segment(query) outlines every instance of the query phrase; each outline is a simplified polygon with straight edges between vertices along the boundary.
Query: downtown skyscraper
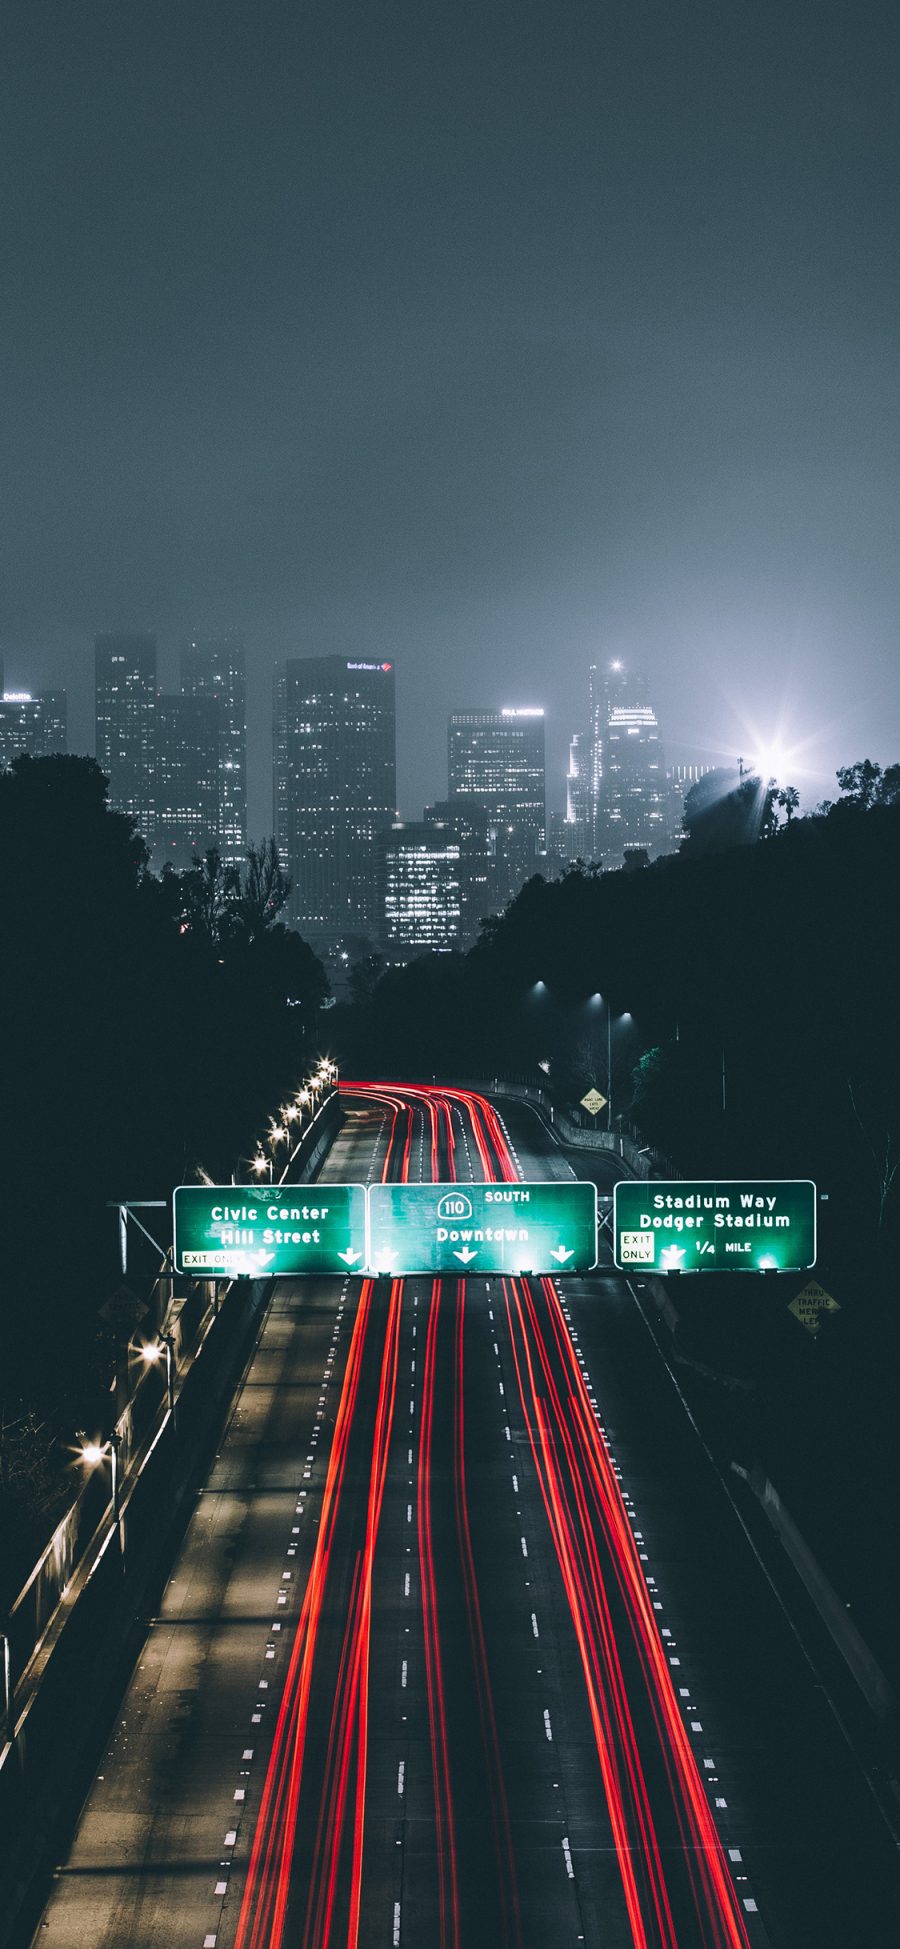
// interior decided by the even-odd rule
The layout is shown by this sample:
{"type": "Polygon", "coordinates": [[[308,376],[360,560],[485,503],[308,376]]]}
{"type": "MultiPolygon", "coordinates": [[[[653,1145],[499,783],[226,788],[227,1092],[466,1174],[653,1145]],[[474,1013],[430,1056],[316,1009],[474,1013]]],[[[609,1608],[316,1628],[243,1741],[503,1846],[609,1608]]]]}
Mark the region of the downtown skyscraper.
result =
{"type": "Polygon", "coordinates": [[[35,758],[65,753],[67,749],[67,694],[65,690],[35,692],[2,690],[2,666],[0,666],[0,769],[9,766],[16,757],[24,754],[35,758]]]}
{"type": "Polygon", "coordinates": [[[246,686],[245,652],[242,638],[234,632],[193,636],[181,654],[181,686],[184,699],[203,700],[215,705],[217,748],[217,803],[216,822],[217,844],[224,865],[241,866],[246,855],[247,843],[246,686]]]}
{"type": "Polygon", "coordinates": [[[668,838],[667,786],[657,718],[650,702],[647,678],[629,671],[618,658],[605,666],[593,665],[590,674],[590,764],[589,777],[592,853],[608,866],[621,864],[628,854],[645,851],[649,856],[665,850],[668,838]]]}
{"type": "Polygon", "coordinates": [[[546,843],[546,810],[544,713],[542,708],[506,708],[498,712],[461,712],[450,715],[448,731],[448,795],[450,806],[479,807],[490,824],[496,896],[503,906],[535,870],[546,843]]]}
{"type": "Polygon", "coordinates": [[[274,702],[274,827],[279,856],[292,881],[290,916],[302,932],[330,945],[348,933],[376,935],[381,925],[379,840],[396,819],[396,746],[394,664],[333,656],[288,659],[276,667],[274,702]]]}
{"type": "Polygon", "coordinates": [[[221,756],[219,703],[213,696],[160,695],[157,702],[156,799],[153,864],[157,870],[167,863],[182,871],[212,848],[219,850],[221,756]]]}
{"type": "Polygon", "coordinates": [[[99,634],[95,640],[96,758],[109,780],[111,808],[129,814],[148,843],[153,841],[156,807],[157,643],[151,634],[99,634]]]}

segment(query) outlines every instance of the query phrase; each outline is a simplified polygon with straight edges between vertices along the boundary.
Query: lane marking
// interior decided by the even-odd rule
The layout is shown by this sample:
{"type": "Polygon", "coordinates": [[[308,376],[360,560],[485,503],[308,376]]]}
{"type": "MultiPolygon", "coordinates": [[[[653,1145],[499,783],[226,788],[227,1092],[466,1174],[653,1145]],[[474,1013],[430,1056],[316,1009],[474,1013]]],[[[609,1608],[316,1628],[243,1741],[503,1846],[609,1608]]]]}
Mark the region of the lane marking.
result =
{"type": "Polygon", "coordinates": [[[574,1870],[568,1837],[563,1836],[562,1841],[562,1847],[564,1855],[566,1868],[568,1877],[574,1880],[574,1870]]]}

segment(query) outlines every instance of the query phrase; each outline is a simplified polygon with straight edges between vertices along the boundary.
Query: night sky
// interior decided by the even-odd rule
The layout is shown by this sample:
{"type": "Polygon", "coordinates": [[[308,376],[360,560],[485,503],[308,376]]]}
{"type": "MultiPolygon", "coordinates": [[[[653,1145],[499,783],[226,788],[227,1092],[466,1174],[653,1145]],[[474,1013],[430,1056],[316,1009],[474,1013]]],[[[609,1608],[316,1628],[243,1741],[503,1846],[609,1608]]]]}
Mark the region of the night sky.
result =
{"type": "Polygon", "coordinates": [[[612,0],[369,0],[14,1],[5,9],[2,87],[3,543],[0,632],[8,683],[68,683],[72,748],[92,748],[92,635],[117,626],[158,631],[163,684],[176,686],[178,642],[192,626],[243,628],[251,667],[251,826],[270,828],[270,669],[277,654],[337,652],[397,660],[401,807],[411,817],[446,788],[446,715],[453,708],[545,703],[554,762],[584,714],[588,663],[617,654],[649,673],[669,756],[746,756],[760,740],[799,747],[787,770],[812,804],[839,762],[900,759],[898,476],[900,17],[895,0],[612,0]]]}

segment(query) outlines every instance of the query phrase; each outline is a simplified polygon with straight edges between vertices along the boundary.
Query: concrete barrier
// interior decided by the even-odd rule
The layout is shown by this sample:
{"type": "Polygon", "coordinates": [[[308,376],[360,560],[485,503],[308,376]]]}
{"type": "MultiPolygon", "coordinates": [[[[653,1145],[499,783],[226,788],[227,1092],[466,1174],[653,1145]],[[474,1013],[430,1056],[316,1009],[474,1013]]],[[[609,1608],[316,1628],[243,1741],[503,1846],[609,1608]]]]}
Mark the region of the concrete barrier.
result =
{"type": "MultiPolygon", "coordinates": [[[[10,1685],[5,1728],[0,1724],[0,1949],[13,1949],[27,1939],[29,1913],[52,1865],[53,1837],[65,1806],[77,1788],[105,1713],[118,1695],[133,1660],[135,1619],[166,1572],[200,1473],[213,1450],[238,1379],[261,1328],[273,1284],[272,1280],[232,1282],[217,1309],[205,1305],[180,1346],[177,1425],[167,1410],[163,1375],[161,1412],[139,1444],[133,1438],[133,1404],[126,1409],[129,1469],[123,1467],[119,1523],[114,1523],[106,1489],[93,1477],[59,1526],[17,1600],[5,1631],[10,1648],[10,1685]]],[[[326,1100],[290,1159],[293,1182],[310,1181],[342,1122],[337,1091],[326,1100]]]]}

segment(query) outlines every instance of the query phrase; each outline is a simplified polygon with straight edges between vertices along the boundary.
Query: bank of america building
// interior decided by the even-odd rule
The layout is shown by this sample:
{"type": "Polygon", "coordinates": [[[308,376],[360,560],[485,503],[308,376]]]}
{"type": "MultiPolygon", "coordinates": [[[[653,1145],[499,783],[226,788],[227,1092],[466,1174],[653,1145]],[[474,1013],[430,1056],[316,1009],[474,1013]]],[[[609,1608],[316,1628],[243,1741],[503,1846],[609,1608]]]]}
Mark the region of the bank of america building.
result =
{"type": "Polygon", "coordinates": [[[333,943],[349,932],[379,933],[379,851],[381,836],[396,820],[396,745],[394,664],[328,656],[288,659],[276,667],[274,707],[274,824],[280,859],[293,880],[289,913],[302,933],[333,943]]]}

